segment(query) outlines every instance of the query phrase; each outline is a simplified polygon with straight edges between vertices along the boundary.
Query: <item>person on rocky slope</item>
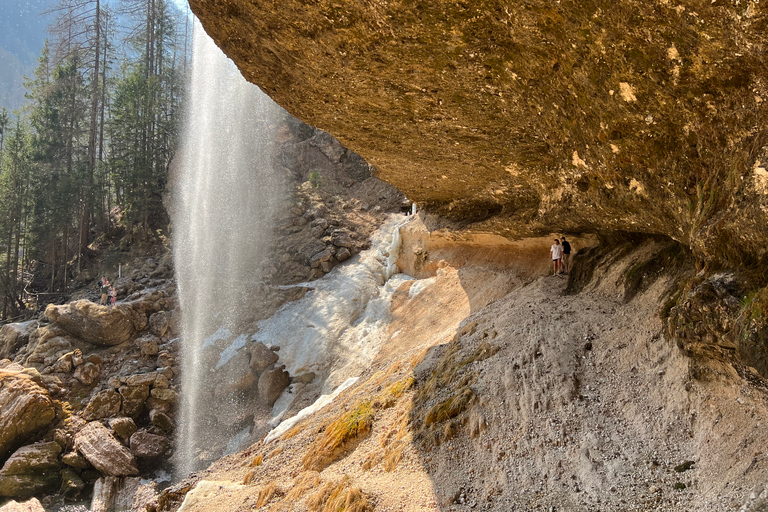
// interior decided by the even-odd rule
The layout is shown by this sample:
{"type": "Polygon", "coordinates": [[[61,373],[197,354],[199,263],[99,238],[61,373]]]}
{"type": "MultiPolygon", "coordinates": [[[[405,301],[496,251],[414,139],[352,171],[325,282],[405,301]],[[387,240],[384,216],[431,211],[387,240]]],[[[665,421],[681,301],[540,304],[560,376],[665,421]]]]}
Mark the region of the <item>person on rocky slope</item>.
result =
{"type": "Polygon", "coordinates": [[[570,262],[571,247],[570,243],[566,240],[565,236],[561,236],[561,242],[563,253],[561,260],[561,271],[566,274],[569,272],[570,262]]]}
{"type": "Polygon", "coordinates": [[[555,238],[554,241],[555,243],[551,246],[550,251],[553,263],[553,275],[557,275],[559,273],[560,265],[560,260],[562,256],[562,247],[560,243],[559,239],[555,238]]]}

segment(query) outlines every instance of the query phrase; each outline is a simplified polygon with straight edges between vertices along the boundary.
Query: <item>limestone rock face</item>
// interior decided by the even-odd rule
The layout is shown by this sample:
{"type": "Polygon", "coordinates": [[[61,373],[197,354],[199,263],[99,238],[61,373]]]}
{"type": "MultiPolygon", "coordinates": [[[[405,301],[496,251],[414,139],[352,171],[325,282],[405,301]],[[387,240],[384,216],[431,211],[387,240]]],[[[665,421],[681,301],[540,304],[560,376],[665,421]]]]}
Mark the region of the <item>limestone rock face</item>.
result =
{"type": "Polygon", "coordinates": [[[110,431],[97,420],[86,425],[75,437],[75,447],[94,467],[107,476],[121,476],[138,474],[135,458],[129,450],[113,437],[110,431]]]}
{"type": "Polygon", "coordinates": [[[755,261],[767,254],[768,216],[768,69],[764,63],[768,6],[763,2],[721,2],[624,0],[609,7],[590,2],[505,1],[441,2],[308,2],[289,0],[278,4],[240,0],[190,0],[190,5],[207,31],[244,74],[293,115],[327,131],[376,167],[378,177],[394,185],[426,209],[476,229],[509,236],[542,235],[552,231],[660,233],[692,246],[696,255],[715,260],[755,261]]]}
{"type": "Polygon", "coordinates": [[[49,305],[45,312],[46,317],[73,336],[95,345],[109,346],[118,345],[134,338],[137,333],[146,327],[147,323],[146,305],[142,302],[124,303],[111,308],[99,305],[86,300],[81,300],[59,306],[49,305]]]}
{"type": "Polygon", "coordinates": [[[19,371],[5,370],[0,370],[0,460],[4,459],[11,451],[19,447],[35,433],[49,425],[55,417],[55,411],[49,394],[28,375],[19,371]]]}
{"type": "Polygon", "coordinates": [[[35,498],[33,498],[23,503],[19,503],[13,500],[0,507],[0,512],[45,512],[45,511],[40,502],[35,498]]]}
{"type": "Polygon", "coordinates": [[[4,325],[0,330],[0,359],[9,358],[23,345],[29,340],[30,331],[35,327],[35,322],[25,322],[23,323],[12,323],[4,325]]]}
{"type": "Polygon", "coordinates": [[[61,465],[58,459],[61,449],[60,445],[55,442],[44,442],[22,447],[17,450],[5,463],[0,471],[0,496],[28,498],[43,493],[49,492],[56,489],[59,483],[59,473],[61,465]]]}

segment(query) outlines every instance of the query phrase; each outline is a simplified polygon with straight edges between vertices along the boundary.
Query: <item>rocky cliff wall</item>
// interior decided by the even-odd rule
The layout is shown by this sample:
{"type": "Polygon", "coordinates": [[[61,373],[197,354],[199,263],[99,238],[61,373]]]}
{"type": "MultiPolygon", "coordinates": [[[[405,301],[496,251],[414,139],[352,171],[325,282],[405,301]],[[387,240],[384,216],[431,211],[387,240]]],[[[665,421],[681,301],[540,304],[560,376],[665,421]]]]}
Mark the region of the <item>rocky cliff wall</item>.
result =
{"type": "Polygon", "coordinates": [[[475,230],[491,231],[504,236],[541,235],[556,230],[610,234],[620,232],[662,234],[691,246],[700,259],[755,266],[764,257],[768,220],[768,67],[765,59],[768,10],[764,2],[729,0],[575,1],[521,0],[356,2],[345,0],[310,2],[299,1],[191,0],[190,4],[207,31],[250,79],[298,118],[325,129],[377,167],[378,177],[390,182],[431,211],[475,230]]]}

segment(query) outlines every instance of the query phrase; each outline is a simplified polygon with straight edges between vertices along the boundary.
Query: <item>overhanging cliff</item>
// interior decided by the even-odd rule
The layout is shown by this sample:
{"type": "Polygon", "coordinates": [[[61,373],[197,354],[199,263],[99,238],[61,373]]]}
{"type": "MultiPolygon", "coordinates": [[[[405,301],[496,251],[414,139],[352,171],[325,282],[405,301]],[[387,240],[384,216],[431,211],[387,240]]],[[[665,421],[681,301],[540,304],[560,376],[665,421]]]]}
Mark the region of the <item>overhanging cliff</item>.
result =
{"type": "Polygon", "coordinates": [[[250,79],[298,118],[325,129],[377,167],[379,175],[432,212],[478,230],[487,230],[511,237],[559,231],[609,233],[621,231],[663,234],[690,245],[701,258],[753,264],[765,254],[768,221],[768,68],[766,54],[768,7],[758,1],[718,0],[525,1],[421,2],[298,1],[193,0],[189,2],[207,31],[250,79]]]}

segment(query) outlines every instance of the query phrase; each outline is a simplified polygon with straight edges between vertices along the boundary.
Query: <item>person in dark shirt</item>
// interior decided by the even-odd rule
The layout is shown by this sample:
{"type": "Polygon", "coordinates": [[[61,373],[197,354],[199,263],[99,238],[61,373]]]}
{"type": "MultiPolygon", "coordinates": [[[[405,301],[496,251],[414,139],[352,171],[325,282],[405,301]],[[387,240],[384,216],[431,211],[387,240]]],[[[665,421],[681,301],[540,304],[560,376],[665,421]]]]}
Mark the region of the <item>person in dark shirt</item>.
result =
{"type": "Polygon", "coordinates": [[[101,295],[99,303],[101,305],[107,305],[109,288],[109,283],[106,277],[102,277],[99,283],[99,287],[101,295]]]}
{"type": "Polygon", "coordinates": [[[563,235],[561,238],[561,243],[563,250],[563,254],[561,262],[562,269],[560,270],[564,273],[568,273],[570,268],[570,263],[571,245],[563,235]]]}

